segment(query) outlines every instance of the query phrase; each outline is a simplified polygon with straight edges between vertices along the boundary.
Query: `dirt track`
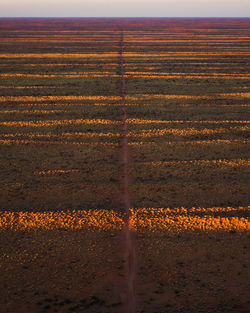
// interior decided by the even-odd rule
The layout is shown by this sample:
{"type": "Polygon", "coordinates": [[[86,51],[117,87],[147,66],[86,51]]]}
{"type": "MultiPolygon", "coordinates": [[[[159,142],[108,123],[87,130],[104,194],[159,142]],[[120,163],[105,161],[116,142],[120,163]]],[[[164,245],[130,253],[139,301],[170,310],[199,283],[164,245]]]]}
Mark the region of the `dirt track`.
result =
{"type": "Polygon", "coordinates": [[[131,202],[129,192],[129,158],[128,139],[127,135],[128,129],[127,119],[126,100],[126,84],[124,74],[123,39],[124,35],[122,29],[121,31],[119,55],[120,72],[121,80],[121,105],[123,126],[122,130],[123,134],[121,142],[121,147],[122,151],[121,155],[122,173],[123,203],[123,207],[126,212],[127,217],[126,221],[125,230],[125,245],[126,253],[125,251],[126,265],[127,293],[126,300],[125,309],[127,313],[135,313],[136,309],[135,296],[135,284],[136,262],[134,233],[131,231],[130,224],[131,212],[130,214],[131,202]]]}

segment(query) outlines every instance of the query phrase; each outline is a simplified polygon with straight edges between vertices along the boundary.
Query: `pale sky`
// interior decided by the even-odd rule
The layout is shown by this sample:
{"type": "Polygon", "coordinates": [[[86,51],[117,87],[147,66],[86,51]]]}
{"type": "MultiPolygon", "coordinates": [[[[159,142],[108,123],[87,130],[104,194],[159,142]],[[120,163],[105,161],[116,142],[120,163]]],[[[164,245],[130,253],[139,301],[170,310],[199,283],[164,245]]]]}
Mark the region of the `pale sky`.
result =
{"type": "Polygon", "coordinates": [[[250,17],[250,0],[0,0],[0,17],[250,17]]]}

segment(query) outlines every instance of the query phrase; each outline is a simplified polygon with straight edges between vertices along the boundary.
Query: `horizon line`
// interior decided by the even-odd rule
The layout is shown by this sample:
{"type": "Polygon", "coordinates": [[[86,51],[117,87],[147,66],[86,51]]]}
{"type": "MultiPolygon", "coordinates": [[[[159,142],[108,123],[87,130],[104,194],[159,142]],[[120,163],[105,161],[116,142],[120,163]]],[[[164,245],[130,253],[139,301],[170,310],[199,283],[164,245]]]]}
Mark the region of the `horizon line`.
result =
{"type": "Polygon", "coordinates": [[[196,19],[203,18],[211,18],[211,19],[215,18],[226,19],[228,18],[233,19],[233,18],[238,19],[250,19],[250,16],[0,16],[0,19],[17,18],[31,18],[29,19],[35,18],[33,19],[40,18],[46,18],[50,19],[63,18],[94,18],[125,18],[152,18],[167,18],[171,19],[180,18],[198,18],[196,19]]]}

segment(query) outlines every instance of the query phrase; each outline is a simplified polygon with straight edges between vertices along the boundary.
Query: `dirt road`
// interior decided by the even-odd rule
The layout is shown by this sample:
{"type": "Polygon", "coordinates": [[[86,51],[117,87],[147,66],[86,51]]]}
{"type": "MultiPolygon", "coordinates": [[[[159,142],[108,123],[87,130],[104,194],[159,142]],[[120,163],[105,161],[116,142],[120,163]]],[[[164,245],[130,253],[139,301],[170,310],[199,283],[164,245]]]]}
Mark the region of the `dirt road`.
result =
{"type": "Polygon", "coordinates": [[[135,242],[135,235],[132,231],[130,225],[131,214],[129,209],[131,208],[131,201],[129,193],[129,160],[128,137],[127,135],[128,131],[127,117],[126,94],[126,84],[124,74],[124,59],[123,55],[124,45],[124,35],[121,29],[121,34],[119,48],[119,53],[120,57],[119,59],[121,82],[121,105],[123,126],[122,130],[123,134],[121,142],[121,147],[122,151],[121,155],[122,173],[123,203],[123,207],[126,213],[125,238],[125,248],[126,268],[127,290],[125,309],[126,313],[135,313],[136,308],[135,293],[135,281],[136,265],[135,242]]]}

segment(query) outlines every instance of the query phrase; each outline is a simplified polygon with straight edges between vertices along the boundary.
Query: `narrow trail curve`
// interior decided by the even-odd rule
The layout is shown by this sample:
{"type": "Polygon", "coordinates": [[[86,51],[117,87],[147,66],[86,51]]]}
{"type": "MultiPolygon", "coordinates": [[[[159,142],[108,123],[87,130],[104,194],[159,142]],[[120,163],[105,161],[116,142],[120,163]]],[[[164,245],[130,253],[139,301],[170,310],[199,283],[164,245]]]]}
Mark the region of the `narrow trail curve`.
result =
{"type": "Polygon", "coordinates": [[[126,259],[126,265],[127,293],[126,297],[125,310],[126,313],[136,313],[135,288],[136,262],[135,243],[135,235],[131,228],[131,204],[129,192],[129,160],[128,137],[127,111],[126,100],[126,84],[124,74],[124,58],[123,54],[124,50],[124,34],[122,29],[121,33],[119,45],[119,63],[120,67],[121,89],[121,102],[122,118],[123,126],[122,130],[123,134],[121,142],[121,147],[122,151],[121,155],[122,175],[123,198],[122,200],[124,209],[126,214],[125,235],[125,247],[126,251],[125,255],[126,259]]]}

